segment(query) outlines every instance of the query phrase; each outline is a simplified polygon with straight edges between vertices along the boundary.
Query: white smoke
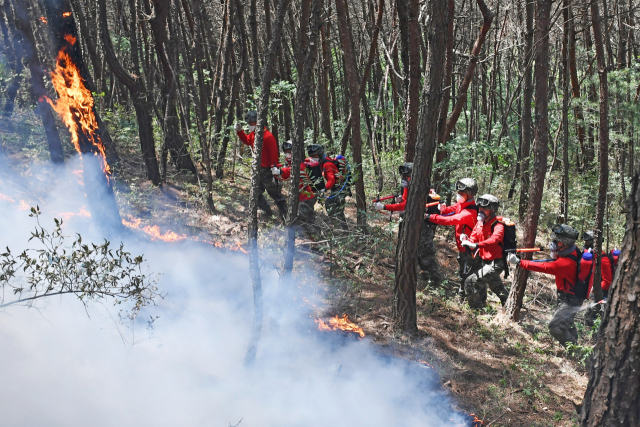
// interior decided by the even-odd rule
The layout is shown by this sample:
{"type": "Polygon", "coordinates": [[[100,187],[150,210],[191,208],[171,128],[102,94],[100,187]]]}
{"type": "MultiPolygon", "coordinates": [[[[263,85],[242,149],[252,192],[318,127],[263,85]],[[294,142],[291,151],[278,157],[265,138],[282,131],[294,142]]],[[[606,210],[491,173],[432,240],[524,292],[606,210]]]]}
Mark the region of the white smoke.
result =
{"type": "MultiPolygon", "coordinates": [[[[159,286],[167,296],[156,305],[144,308],[131,328],[116,319],[120,309],[107,300],[84,307],[73,295],[37,301],[34,308],[15,306],[0,311],[0,412],[3,426],[119,426],[233,426],[242,419],[241,426],[430,426],[461,426],[464,418],[453,411],[449,400],[440,389],[436,373],[421,365],[380,355],[372,342],[318,331],[307,309],[298,304],[302,295],[311,298],[314,289],[293,287],[296,295],[284,296],[277,293],[278,275],[274,270],[262,269],[266,317],[255,365],[247,370],[243,365],[253,314],[253,305],[247,255],[224,253],[204,244],[184,242],[173,244],[149,242],[126,235],[125,248],[135,254],[144,253],[151,271],[161,274],[159,286]],[[296,304],[285,304],[284,315],[275,327],[276,303],[296,297],[296,304]]],[[[45,214],[41,223],[51,229],[51,217],[60,212],[78,212],[86,203],[82,189],[72,171],[81,167],[70,163],[62,170],[32,168],[28,177],[18,177],[1,164],[0,192],[16,200],[12,202],[0,200],[0,247],[10,246],[13,252],[24,248],[35,222],[17,208],[21,196],[30,204],[38,203],[45,214]],[[28,199],[45,187],[48,195],[28,199]]],[[[101,241],[101,234],[90,218],[73,217],[65,225],[68,236],[79,230],[85,241],[101,241]]]]}

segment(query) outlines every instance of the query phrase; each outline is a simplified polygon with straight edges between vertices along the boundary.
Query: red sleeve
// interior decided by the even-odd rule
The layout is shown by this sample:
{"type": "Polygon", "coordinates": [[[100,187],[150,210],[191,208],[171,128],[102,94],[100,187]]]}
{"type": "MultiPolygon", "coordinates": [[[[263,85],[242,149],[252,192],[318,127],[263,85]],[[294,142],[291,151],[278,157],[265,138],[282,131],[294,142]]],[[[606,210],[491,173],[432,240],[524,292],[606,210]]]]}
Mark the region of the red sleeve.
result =
{"type": "Polygon", "coordinates": [[[323,164],[324,177],[326,181],[325,186],[326,189],[330,189],[334,186],[336,181],[335,179],[335,175],[338,171],[337,167],[331,162],[328,161],[323,164]]]}
{"type": "Polygon", "coordinates": [[[244,144],[253,147],[253,138],[248,137],[243,130],[241,130],[237,132],[237,134],[238,136],[243,143],[244,144]]]}
{"type": "Polygon", "coordinates": [[[490,245],[498,244],[503,242],[504,236],[504,225],[498,222],[494,227],[492,234],[488,239],[478,242],[478,248],[484,248],[490,245]]]}
{"type": "Polygon", "coordinates": [[[404,188],[403,195],[403,200],[401,203],[393,204],[389,204],[385,205],[385,210],[390,211],[404,211],[406,207],[406,205],[408,194],[408,188],[404,188]]]}
{"type": "MultiPolygon", "coordinates": [[[[440,213],[440,215],[444,215],[449,214],[455,212],[455,207],[453,206],[446,206],[443,208],[441,208],[440,213]]],[[[442,224],[440,225],[444,225],[446,224],[442,224]]]]}
{"type": "Polygon", "coordinates": [[[475,243],[479,242],[482,238],[482,225],[478,222],[474,227],[469,237],[469,241],[473,243],[475,243]]]}
{"type": "Polygon", "coordinates": [[[280,174],[281,179],[289,179],[291,175],[291,167],[285,167],[281,168],[281,176],[280,174]]]}
{"type": "Polygon", "coordinates": [[[562,258],[550,261],[542,262],[536,262],[528,260],[521,260],[520,267],[526,270],[554,275],[554,276],[558,274],[562,269],[567,268],[565,264],[561,262],[562,258]]]}
{"type": "Polygon", "coordinates": [[[274,136],[269,132],[265,129],[264,133],[263,150],[261,162],[261,166],[266,167],[279,163],[279,156],[277,143],[274,136]]]}
{"type": "Polygon", "coordinates": [[[441,215],[431,215],[429,219],[434,224],[449,226],[453,226],[463,224],[467,224],[471,228],[468,220],[471,213],[467,210],[462,210],[460,213],[448,216],[443,216],[441,211],[441,215]]]}

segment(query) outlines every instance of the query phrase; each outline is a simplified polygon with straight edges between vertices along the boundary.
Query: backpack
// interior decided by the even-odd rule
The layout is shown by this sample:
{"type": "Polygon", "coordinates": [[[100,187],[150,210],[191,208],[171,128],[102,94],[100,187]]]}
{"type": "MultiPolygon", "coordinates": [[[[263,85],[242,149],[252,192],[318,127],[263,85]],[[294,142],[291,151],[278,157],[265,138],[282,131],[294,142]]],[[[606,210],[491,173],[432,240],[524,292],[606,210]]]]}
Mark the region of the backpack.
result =
{"type": "Polygon", "coordinates": [[[321,190],[325,188],[325,184],[322,173],[322,167],[321,163],[317,162],[313,162],[307,159],[304,163],[306,167],[306,173],[308,182],[307,183],[315,192],[319,192],[321,190]]]}
{"type": "Polygon", "coordinates": [[[615,275],[616,265],[615,258],[612,252],[612,251],[605,255],[609,260],[611,265],[612,275],[612,279],[615,275]]]}
{"type": "Polygon", "coordinates": [[[573,290],[576,297],[583,299],[587,299],[588,295],[589,287],[590,280],[593,272],[593,267],[590,271],[585,280],[580,280],[580,273],[582,257],[582,252],[581,254],[577,248],[576,251],[568,256],[568,257],[576,262],[576,279],[573,290]]]}
{"type": "Polygon", "coordinates": [[[492,227],[492,233],[495,225],[499,222],[503,224],[504,230],[503,242],[500,245],[502,249],[502,257],[505,262],[504,278],[507,279],[509,276],[509,266],[506,260],[508,253],[514,251],[517,247],[517,243],[516,228],[515,223],[511,221],[507,222],[504,222],[503,218],[498,218],[498,221],[495,222],[492,227]]]}

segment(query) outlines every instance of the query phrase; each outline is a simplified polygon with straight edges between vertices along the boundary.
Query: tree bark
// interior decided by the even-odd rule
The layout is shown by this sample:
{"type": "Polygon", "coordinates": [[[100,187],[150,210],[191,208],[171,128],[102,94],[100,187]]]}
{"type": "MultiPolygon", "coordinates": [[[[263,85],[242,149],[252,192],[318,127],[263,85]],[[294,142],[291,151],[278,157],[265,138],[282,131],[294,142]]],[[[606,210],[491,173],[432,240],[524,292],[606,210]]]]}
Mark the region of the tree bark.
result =
{"type": "Polygon", "coordinates": [[[359,85],[356,67],[356,58],[352,41],[352,35],[347,23],[346,14],[346,5],[344,0],[335,0],[336,10],[341,42],[344,55],[345,71],[347,79],[347,84],[349,88],[350,104],[351,109],[350,113],[353,121],[351,143],[352,141],[353,160],[356,165],[356,179],[355,183],[356,191],[357,221],[358,226],[362,227],[366,227],[366,207],[362,163],[362,154],[361,150],[362,144],[361,135],[360,112],[359,85]]]}
{"type": "Polygon", "coordinates": [[[417,270],[416,268],[419,243],[420,229],[423,223],[424,207],[430,187],[430,180],[437,135],[437,118],[442,96],[442,84],[447,37],[448,13],[447,0],[432,0],[432,24],[428,35],[429,41],[428,75],[425,81],[422,94],[418,143],[403,225],[398,241],[397,259],[394,288],[394,317],[399,328],[404,331],[411,332],[417,331],[416,295],[417,270]]]}
{"type": "Polygon", "coordinates": [[[258,248],[257,244],[258,232],[257,204],[260,179],[259,173],[263,144],[264,128],[267,123],[271,83],[274,75],[278,48],[281,36],[283,23],[289,0],[279,0],[274,24],[272,37],[268,52],[265,58],[261,79],[261,91],[258,106],[258,119],[252,157],[252,171],[250,187],[250,223],[248,229],[248,236],[250,252],[250,273],[254,297],[254,315],[249,345],[245,357],[245,365],[252,365],[255,359],[262,326],[263,310],[262,292],[258,248]]]}
{"type": "MultiPolygon", "coordinates": [[[[549,138],[548,104],[549,66],[549,41],[550,13],[552,0],[537,0],[537,12],[535,32],[536,49],[535,54],[535,136],[533,177],[529,194],[527,212],[524,227],[523,247],[532,247],[535,243],[546,172],[549,138]]],[[[514,282],[512,286],[504,309],[507,316],[514,321],[518,321],[528,277],[528,271],[517,267],[514,282]]],[[[529,252],[525,257],[529,260],[531,256],[529,252]]]]}
{"type": "Polygon", "coordinates": [[[581,416],[581,427],[617,426],[630,427],[640,425],[640,377],[638,373],[638,360],[640,360],[640,303],[640,252],[636,244],[640,239],[640,176],[636,175],[633,181],[633,189],[627,204],[626,230],[616,274],[610,289],[610,294],[598,333],[589,375],[589,381],[583,401],[581,416]]]}

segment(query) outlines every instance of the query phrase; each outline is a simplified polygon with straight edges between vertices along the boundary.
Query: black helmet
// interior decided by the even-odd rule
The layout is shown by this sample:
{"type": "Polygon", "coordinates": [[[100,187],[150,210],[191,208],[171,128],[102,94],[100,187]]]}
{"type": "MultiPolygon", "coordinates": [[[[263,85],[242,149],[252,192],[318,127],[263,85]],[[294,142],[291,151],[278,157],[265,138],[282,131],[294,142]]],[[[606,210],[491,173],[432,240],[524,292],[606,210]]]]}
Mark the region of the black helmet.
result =
{"type": "Polygon", "coordinates": [[[586,242],[593,242],[594,240],[594,235],[592,231],[587,231],[582,234],[582,240],[584,240],[586,242]]]}
{"type": "Polygon", "coordinates": [[[463,178],[458,180],[455,185],[456,191],[464,192],[468,194],[474,198],[478,191],[478,186],[476,180],[472,178],[463,178]]]}
{"type": "Polygon", "coordinates": [[[322,145],[318,144],[311,144],[307,146],[307,154],[310,156],[318,155],[321,156],[324,154],[324,148],[322,145]]]}
{"type": "Polygon", "coordinates": [[[579,233],[574,229],[570,226],[565,224],[556,224],[551,229],[552,232],[551,236],[552,240],[561,240],[565,241],[570,240],[574,242],[578,239],[579,233]]]}
{"type": "Polygon", "coordinates": [[[253,110],[249,110],[245,115],[245,121],[248,123],[257,122],[257,111],[253,110]]]}
{"type": "Polygon", "coordinates": [[[291,140],[288,140],[282,144],[282,150],[285,151],[291,151],[292,149],[292,145],[293,145],[291,140]]]}
{"type": "Polygon", "coordinates": [[[412,173],[413,167],[413,163],[407,162],[409,163],[405,163],[400,166],[399,167],[399,173],[403,176],[410,176],[412,173]]]}
{"type": "Polygon", "coordinates": [[[485,194],[478,198],[476,202],[477,206],[487,208],[495,212],[498,210],[499,206],[499,199],[496,197],[490,194],[485,194]]]}

